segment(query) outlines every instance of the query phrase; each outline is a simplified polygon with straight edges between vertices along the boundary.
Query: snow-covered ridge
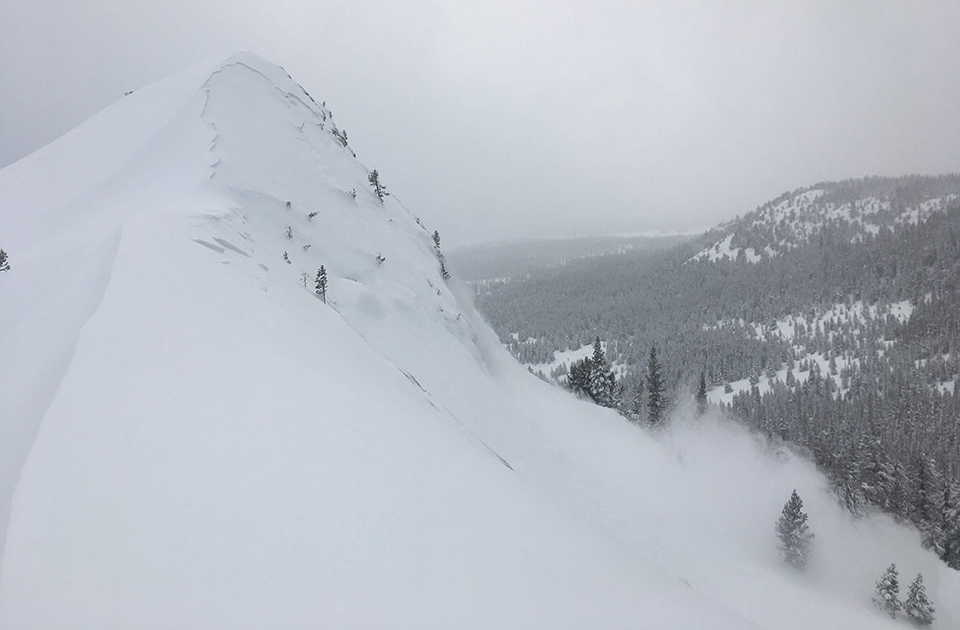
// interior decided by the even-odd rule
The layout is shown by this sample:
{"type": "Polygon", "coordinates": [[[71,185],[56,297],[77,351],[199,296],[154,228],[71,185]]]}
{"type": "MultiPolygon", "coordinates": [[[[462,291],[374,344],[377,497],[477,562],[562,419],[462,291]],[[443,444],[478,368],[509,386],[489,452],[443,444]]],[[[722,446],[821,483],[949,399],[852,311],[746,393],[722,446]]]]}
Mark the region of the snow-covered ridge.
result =
{"type": "Polygon", "coordinates": [[[531,376],[502,350],[458,283],[444,279],[431,234],[395,198],[378,198],[329,114],[278,67],[252,54],[240,54],[205,64],[130,95],[44,149],[0,172],[0,236],[13,268],[0,276],[0,496],[3,554],[0,569],[0,628],[316,628],[619,628],[895,628],[869,608],[874,580],[892,560],[906,573],[923,571],[944,628],[956,625],[959,581],[919,545],[916,533],[882,518],[850,522],[809,463],[712,419],[684,423],[656,440],[613,413],[579,401],[531,376]],[[807,575],[793,574],[779,562],[772,526],[793,487],[802,494],[820,547],[807,575]],[[327,304],[318,299],[312,282],[321,264],[328,272],[327,304]]]}
{"type": "Polygon", "coordinates": [[[942,194],[931,192],[929,198],[904,204],[892,195],[878,195],[864,194],[855,199],[841,200],[822,188],[813,188],[782,196],[739,219],[717,228],[718,240],[692,257],[691,261],[713,262],[724,259],[735,260],[742,255],[746,262],[757,263],[765,256],[774,257],[803,245],[827,227],[843,227],[847,232],[851,243],[856,243],[868,235],[876,235],[884,228],[894,230],[903,225],[914,225],[925,220],[935,213],[944,211],[950,203],[960,198],[960,191],[942,194]]]}

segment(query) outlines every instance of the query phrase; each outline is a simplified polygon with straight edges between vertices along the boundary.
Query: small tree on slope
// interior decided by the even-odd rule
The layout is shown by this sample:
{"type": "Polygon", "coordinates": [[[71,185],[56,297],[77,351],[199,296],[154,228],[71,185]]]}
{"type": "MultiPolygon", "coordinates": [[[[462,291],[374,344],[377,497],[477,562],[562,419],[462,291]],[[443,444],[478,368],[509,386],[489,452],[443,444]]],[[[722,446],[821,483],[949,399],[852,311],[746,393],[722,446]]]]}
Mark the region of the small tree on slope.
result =
{"type": "Polygon", "coordinates": [[[650,425],[655,426],[659,424],[664,418],[667,406],[667,400],[665,392],[665,383],[660,362],[657,357],[655,346],[651,346],[650,354],[648,360],[646,380],[647,381],[648,401],[648,421],[650,425]]]}
{"type": "Polygon", "coordinates": [[[644,381],[642,378],[638,381],[630,409],[630,417],[635,422],[640,422],[643,414],[644,404],[644,381]]]}
{"type": "Polygon", "coordinates": [[[898,611],[902,609],[902,604],[899,599],[899,586],[898,573],[895,564],[891,564],[885,572],[883,576],[876,586],[876,593],[873,599],[874,604],[881,610],[887,613],[891,618],[895,618],[898,611]]]}
{"type": "Polygon", "coordinates": [[[590,391],[590,376],[592,372],[592,362],[589,356],[574,362],[570,366],[568,379],[567,383],[569,388],[578,395],[583,396],[588,396],[590,391]]]}
{"type": "Polygon", "coordinates": [[[375,169],[368,174],[368,180],[382,204],[384,200],[384,198],[387,194],[386,189],[379,180],[379,172],[375,169]]]}
{"type": "Polygon", "coordinates": [[[811,542],[814,537],[806,523],[808,516],[803,511],[802,501],[795,489],[785,505],[776,526],[776,530],[781,544],[781,554],[784,560],[796,568],[801,570],[806,567],[811,542]]]}
{"type": "Polygon", "coordinates": [[[930,625],[933,622],[935,609],[927,597],[923,583],[922,574],[918,574],[916,578],[910,586],[908,590],[908,595],[903,607],[904,610],[909,619],[917,625],[922,626],[930,625]]]}
{"type": "Polygon", "coordinates": [[[7,271],[11,268],[10,267],[8,261],[8,255],[4,250],[0,249],[0,272],[7,271]]]}
{"type": "Polygon", "coordinates": [[[698,389],[695,396],[695,399],[697,407],[697,412],[702,415],[706,412],[707,406],[707,393],[705,376],[705,372],[701,371],[700,379],[698,389]]]}
{"type": "Polygon", "coordinates": [[[316,278],[316,293],[325,304],[326,302],[327,276],[325,268],[322,264],[316,278]]]}

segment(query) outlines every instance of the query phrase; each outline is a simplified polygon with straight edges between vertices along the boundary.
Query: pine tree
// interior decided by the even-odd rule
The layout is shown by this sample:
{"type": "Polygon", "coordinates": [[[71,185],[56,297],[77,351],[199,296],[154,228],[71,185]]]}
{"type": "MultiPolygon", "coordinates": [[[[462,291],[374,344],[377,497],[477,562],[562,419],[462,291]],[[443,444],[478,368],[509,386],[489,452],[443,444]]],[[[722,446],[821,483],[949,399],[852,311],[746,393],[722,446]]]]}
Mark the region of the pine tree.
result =
{"type": "Polygon", "coordinates": [[[325,304],[326,302],[327,278],[327,273],[324,266],[322,264],[318,271],[316,279],[316,293],[325,304]]]}
{"type": "Polygon", "coordinates": [[[435,253],[440,263],[441,276],[445,280],[449,280],[451,276],[445,265],[445,259],[440,248],[440,237],[439,233],[436,229],[432,236],[435,247],[435,253]]]}
{"type": "Polygon", "coordinates": [[[637,384],[630,410],[631,419],[636,422],[640,422],[642,418],[644,407],[644,380],[640,379],[637,384]]]}
{"type": "Polygon", "coordinates": [[[604,407],[613,407],[617,406],[616,383],[616,378],[606,361],[599,337],[598,335],[595,340],[593,355],[590,362],[589,393],[594,402],[604,407]]]}
{"type": "Polygon", "coordinates": [[[930,625],[934,620],[934,615],[935,609],[927,597],[923,583],[922,574],[918,574],[916,578],[910,586],[908,590],[908,595],[903,607],[907,617],[917,625],[922,626],[930,625]]]}
{"type": "Polygon", "coordinates": [[[698,413],[702,415],[706,412],[707,406],[707,392],[705,376],[705,372],[701,371],[699,386],[695,396],[695,399],[698,413]]]}
{"type": "Polygon", "coordinates": [[[902,609],[902,604],[899,599],[899,586],[898,573],[895,564],[891,564],[885,572],[882,578],[876,585],[876,594],[873,599],[874,604],[881,610],[887,613],[891,618],[895,618],[898,611],[902,609]]]}
{"type": "Polygon", "coordinates": [[[368,180],[379,200],[383,203],[384,197],[388,195],[385,188],[380,181],[378,171],[375,169],[368,174],[368,180]]]}
{"type": "Polygon", "coordinates": [[[944,540],[945,536],[942,526],[941,516],[944,510],[944,494],[941,490],[942,480],[935,462],[931,458],[921,457],[914,462],[916,472],[911,501],[911,517],[923,534],[923,544],[925,548],[932,550],[940,556],[944,554],[944,540]]]}
{"type": "Polygon", "coordinates": [[[590,396],[590,378],[592,371],[592,363],[590,357],[583,357],[585,358],[573,362],[570,367],[567,383],[569,388],[576,394],[580,396],[590,396]]]}
{"type": "Polygon", "coordinates": [[[661,365],[657,357],[655,346],[651,346],[647,367],[647,373],[646,377],[648,396],[648,421],[650,425],[655,426],[659,424],[663,421],[668,402],[666,397],[665,388],[665,384],[661,365]]]}
{"type": "Polygon", "coordinates": [[[956,486],[948,483],[945,487],[944,506],[942,516],[942,529],[944,533],[944,551],[942,557],[947,565],[956,570],[960,570],[960,493],[956,486]]]}
{"type": "Polygon", "coordinates": [[[8,255],[4,250],[0,249],[0,272],[8,271],[10,268],[8,261],[8,255]]]}
{"type": "Polygon", "coordinates": [[[782,513],[777,523],[776,530],[781,543],[781,553],[784,560],[796,568],[803,570],[806,566],[811,542],[814,537],[807,524],[807,514],[803,512],[803,506],[802,501],[795,489],[790,498],[784,506],[782,513]]]}

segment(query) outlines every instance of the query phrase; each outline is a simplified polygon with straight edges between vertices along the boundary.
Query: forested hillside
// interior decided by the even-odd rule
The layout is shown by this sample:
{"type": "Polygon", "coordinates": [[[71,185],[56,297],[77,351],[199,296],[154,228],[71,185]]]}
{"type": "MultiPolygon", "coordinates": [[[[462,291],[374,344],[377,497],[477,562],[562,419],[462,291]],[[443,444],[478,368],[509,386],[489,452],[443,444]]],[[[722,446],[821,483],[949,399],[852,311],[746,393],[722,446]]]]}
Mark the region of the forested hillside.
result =
{"type": "Polygon", "coordinates": [[[666,252],[629,252],[577,261],[502,282],[476,282],[476,302],[514,354],[558,383],[566,383],[569,364],[554,362],[555,352],[579,349],[599,337],[605,342],[605,359],[620,367],[620,407],[627,413],[646,375],[646,358],[652,345],[659,350],[670,399],[675,404],[689,397],[703,372],[711,400],[765,433],[803,445],[833,479],[844,502],[856,513],[871,504],[919,524],[928,533],[927,542],[960,567],[960,532],[955,533],[960,469],[960,397],[956,391],[960,346],[960,175],[935,177],[870,178],[820,184],[785,194],[748,214],[666,252]]]}

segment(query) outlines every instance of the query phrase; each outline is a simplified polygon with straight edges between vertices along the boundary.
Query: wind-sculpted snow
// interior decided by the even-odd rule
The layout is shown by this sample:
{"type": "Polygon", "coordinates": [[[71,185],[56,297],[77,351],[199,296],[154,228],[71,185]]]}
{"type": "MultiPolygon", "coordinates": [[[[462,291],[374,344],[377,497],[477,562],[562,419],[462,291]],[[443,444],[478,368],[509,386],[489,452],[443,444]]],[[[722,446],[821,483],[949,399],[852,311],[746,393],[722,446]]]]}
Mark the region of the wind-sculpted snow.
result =
{"type": "Polygon", "coordinates": [[[717,419],[675,419],[672,430],[653,435],[538,380],[511,359],[470,305],[469,290],[444,279],[430,232],[392,196],[379,200],[331,116],[278,67],[243,53],[136,92],[40,152],[0,172],[0,224],[13,269],[0,275],[0,349],[2,502],[10,507],[0,579],[0,628],[703,628],[896,628],[869,607],[873,583],[891,561],[907,573],[922,571],[943,628],[957,626],[958,580],[918,544],[916,534],[885,519],[849,520],[810,464],[717,419]],[[778,562],[773,524],[794,487],[803,495],[817,543],[807,574],[795,574],[778,562]],[[313,280],[322,264],[328,273],[327,304],[315,294],[313,280]]]}

